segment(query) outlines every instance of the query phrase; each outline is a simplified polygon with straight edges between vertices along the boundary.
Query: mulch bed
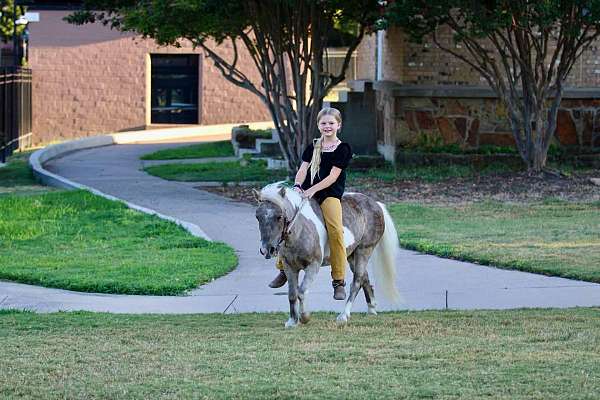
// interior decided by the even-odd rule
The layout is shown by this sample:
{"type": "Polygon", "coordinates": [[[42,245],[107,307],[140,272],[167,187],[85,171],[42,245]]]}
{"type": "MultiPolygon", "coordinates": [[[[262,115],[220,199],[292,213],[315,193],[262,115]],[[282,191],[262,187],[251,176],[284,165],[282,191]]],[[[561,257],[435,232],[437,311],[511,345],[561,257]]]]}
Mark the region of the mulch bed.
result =
{"type": "MultiPolygon", "coordinates": [[[[583,172],[579,172],[568,177],[547,175],[543,177],[529,176],[525,173],[507,172],[476,177],[460,178],[451,178],[438,182],[432,183],[415,180],[384,181],[374,178],[362,178],[347,182],[347,191],[354,191],[364,193],[378,200],[386,203],[401,202],[410,202],[449,205],[470,203],[483,200],[493,200],[505,202],[520,203],[532,202],[550,198],[572,201],[587,202],[600,201],[600,186],[594,184],[589,178],[600,178],[600,169],[583,172]]],[[[209,191],[235,200],[253,204],[257,204],[252,190],[261,188],[257,186],[228,186],[224,187],[198,187],[198,189],[209,191]]]]}

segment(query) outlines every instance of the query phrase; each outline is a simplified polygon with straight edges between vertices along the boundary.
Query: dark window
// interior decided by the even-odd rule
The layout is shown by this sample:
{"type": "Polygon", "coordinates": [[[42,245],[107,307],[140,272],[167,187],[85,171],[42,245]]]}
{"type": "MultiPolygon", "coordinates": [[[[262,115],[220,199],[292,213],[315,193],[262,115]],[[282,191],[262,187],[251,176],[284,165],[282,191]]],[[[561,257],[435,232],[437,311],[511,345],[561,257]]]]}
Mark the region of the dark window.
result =
{"type": "Polygon", "coordinates": [[[198,55],[174,55],[156,54],[151,56],[151,123],[180,124],[198,124],[198,55]]]}

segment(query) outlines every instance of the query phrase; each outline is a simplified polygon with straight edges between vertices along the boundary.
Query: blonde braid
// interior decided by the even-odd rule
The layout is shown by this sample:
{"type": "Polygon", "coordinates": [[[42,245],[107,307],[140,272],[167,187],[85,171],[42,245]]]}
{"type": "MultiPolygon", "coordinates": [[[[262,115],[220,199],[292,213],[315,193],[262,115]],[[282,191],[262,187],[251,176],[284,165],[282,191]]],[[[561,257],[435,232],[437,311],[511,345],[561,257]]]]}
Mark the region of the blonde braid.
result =
{"type": "Polygon", "coordinates": [[[313,141],[314,148],[311,161],[310,167],[311,181],[311,185],[313,184],[315,176],[317,175],[320,167],[321,157],[322,142],[323,138],[320,138],[313,141]]]}

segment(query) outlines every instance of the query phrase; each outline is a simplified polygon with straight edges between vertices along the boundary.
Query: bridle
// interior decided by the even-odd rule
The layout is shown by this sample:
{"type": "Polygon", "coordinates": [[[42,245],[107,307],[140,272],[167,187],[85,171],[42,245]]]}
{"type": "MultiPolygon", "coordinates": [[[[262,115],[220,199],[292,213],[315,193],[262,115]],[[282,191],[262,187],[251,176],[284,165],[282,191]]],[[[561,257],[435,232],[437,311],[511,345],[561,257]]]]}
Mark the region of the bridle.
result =
{"type": "Polygon", "coordinates": [[[296,210],[292,219],[288,222],[287,218],[284,217],[284,226],[282,232],[281,237],[277,245],[278,248],[283,242],[287,240],[291,231],[292,226],[296,221],[302,209],[308,200],[308,196],[302,199],[300,204],[296,210]]]}

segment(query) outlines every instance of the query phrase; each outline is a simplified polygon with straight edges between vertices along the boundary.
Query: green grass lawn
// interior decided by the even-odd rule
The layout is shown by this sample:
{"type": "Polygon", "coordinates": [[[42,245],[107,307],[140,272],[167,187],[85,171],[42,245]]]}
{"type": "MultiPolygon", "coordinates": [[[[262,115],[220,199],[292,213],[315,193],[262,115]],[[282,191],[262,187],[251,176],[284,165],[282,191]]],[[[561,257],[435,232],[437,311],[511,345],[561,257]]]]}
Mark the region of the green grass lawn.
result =
{"type": "Polygon", "coordinates": [[[316,314],[309,324],[290,331],[283,328],[284,314],[145,316],[74,313],[43,314],[0,312],[0,331],[2,367],[0,371],[0,397],[4,399],[53,399],[76,398],[147,399],[451,399],[597,399],[600,392],[600,309],[385,313],[375,317],[356,313],[347,327],[336,327],[333,314],[316,314]]]}
{"type": "Polygon", "coordinates": [[[4,192],[0,196],[0,278],[25,283],[89,292],[166,295],[181,294],[228,272],[236,266],[237,260],[233,250],[224,244],[209,242],[191,235],[176,224],[129,209],[123,204],[107,200],[84,191],[57,191],[41,194],[50,188],[36,185],[25,162],[16,158],[0,171],[0,188],[4,192]]]}
{"type": "Polygon", "coordinates": [[[231,142],[227,140],[207,143],[203,143],[182,147],[161,150],[145,155],[140,158],[143,160],[157,160],[180,159],[205,158],[214,157],[225,157],[234,156],[234,150],[231,142]]]}
{"type": "Polygon", "coordinates": [[[7,216],[0,221],[0,278],[21,282],[80,291],[108,293],[170,295],[179,294],[226,273],[236,266],[237,260],[233,250],[224,244],[211,242],[194,237],[175,224],[129,209],[123,204],[104,199],[84,191],[71,191],[26,197],[8,196],[0,198],[0,215],[7,216]]]}
{"type": "Polygon", "coordinates": [[[55,189],[40,185],[36,182],[32,173],[26,162],[32,151],[26,152],[18,152],[9,158],[6,166],[0,169],[0,196],[7,195],[27,195],[44,193],[55,189]]]}
{"type": "MultiPolygon", "coordinates": [[[[241,166],[239,162],[220,162],[201,164],[171,164],[147,167],[143,169],[150,174],[164,179],[178,181],[206,181],[229,182],[254,181],[259,182],[271,182],[287,178],[286,170],[267,170],[265,161],[251,160],[249,166],[241,166]]],[[[368,171],[358,171],[348,170],[348,180],[351,181],[363,178],[374,178],[385,181],[404,180],[419,180],[427,182],[435,182],[454,177],[467,177],[511,170],[508,166],[497,165],[488,167],[478,172],[473,167],[455,165],[447,166],[422,166],[404,167],[395,169],[391,167],[369,169],[368,171]]]]}
{"type": "Polygon", "coordinates": [[[507,268],[596,282],[600,282],[600,202],[581,204],[550,200],[544,203],[521,205],[484,202],[454,207],[407,204],[396,204],[387,206],[396,224],[402,246],[422,252],[507,268]]]}
{"type": "Polygon", "coordinates": [[[17,186],[34,185],[35,181],[31,170],[27,168],[27,164],[26,160],[15,160],[14,162],[10,162],[4,167],[0,168],[0,187],[4,188],[8,188],[17,186]]]}
{"type": "Polygon", "coordinates": [[[272,182],[284,179],[288,176],[286,170],[267,170],[265,161],[259,160],[252,160],[245,166],[241,166],[239,161],[195,164],[170,164],[155,166],[150,166],[143,169],[148,173],[167,180],[184,181],[203,181],[230,182],[241,182],[245,181],[262,182],[272,182]]]}

